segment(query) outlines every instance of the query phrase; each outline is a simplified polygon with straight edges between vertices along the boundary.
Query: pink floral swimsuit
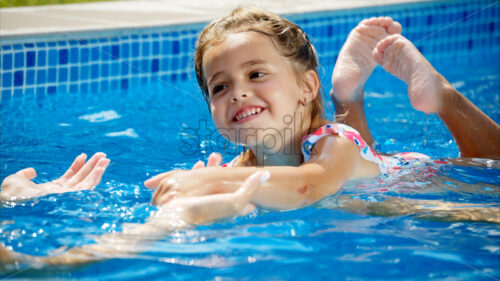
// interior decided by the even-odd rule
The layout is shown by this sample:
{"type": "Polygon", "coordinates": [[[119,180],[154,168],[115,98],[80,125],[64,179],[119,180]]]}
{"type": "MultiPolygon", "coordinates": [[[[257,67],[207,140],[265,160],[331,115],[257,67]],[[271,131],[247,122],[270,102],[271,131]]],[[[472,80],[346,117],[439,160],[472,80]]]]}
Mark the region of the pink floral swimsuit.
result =
{"type": "MultiPolygon", "coordinates": [[[[358,131],[344,124],[332,123],[321,127],[311,134],[303,136],[301,148],[304,159],[305,162],[309,160],[313,147],[321,138],[332,135],[335,135],[347,138],[354,143],[360,148],[360,153],[363,158],[377,164],[380,170],[381,174],[389,175],[398,173],[405,168],[409,167],[422,166],[429,162],[430,158],[429,156],[419,153],[411,152],[406,152],[388,156],[378,155],[362,138],[358,131]]],[[[239,160],[242,155],[239,155],[229,163],[222,166],[226,167],[233,167],[239,160]]],[[[447,163],[436,159],[435,164],[445,164],[447,163]]]]}
{"type": "MultiPolygon", "coordinates": [[[[331,123],[321,127],[311,134],[303,137],[302,142],[302,152],[304,157],[304,161],[308,161],[314,146],[321,138],[331,135],[336,135],[344,137],[356,144],[360,149],[361,156],[367,160],[377,164],[382,174],[395,174],[407,167],[412,167],[425,165],[431,157],[420,153],[410,152],[401,153],[390,156],[384,156],[376,154],[373,150],[362,138],[358,131],[347,125],[336,123],[331,123]]],[[[437,163],[441,165],[445,163],[437,163]]]]}

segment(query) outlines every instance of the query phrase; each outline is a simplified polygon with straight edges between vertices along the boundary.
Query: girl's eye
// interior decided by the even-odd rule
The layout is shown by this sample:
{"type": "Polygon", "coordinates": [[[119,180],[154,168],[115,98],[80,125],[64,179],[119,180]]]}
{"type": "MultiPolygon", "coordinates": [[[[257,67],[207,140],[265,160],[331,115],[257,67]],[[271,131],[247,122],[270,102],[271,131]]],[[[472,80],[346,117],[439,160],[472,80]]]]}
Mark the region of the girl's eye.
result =
{"type": "Polygon", "coordinates": [[[254,79],[259,78],[265,75],[264,74],[263,72],[255,71],[257,72],[252,72],[250,75],[250,79],[254,79]]]}
{"type": "Polygon", "coordinates": [[[221,91],[225,89],[227,87],[224,85],[220,84],[215,86],[212,88],[212,94],[216,94],[221,91]]]}

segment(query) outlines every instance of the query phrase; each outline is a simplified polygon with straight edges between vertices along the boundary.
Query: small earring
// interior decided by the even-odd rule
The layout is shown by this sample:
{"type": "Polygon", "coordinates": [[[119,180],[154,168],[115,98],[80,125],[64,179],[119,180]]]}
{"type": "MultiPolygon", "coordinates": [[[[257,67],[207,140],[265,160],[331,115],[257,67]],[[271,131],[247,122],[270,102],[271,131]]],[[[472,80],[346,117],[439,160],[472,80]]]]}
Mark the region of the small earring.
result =
{"type": "Polygon", "coordinates": [[[307,98],[306,98],[301,102],[303,106],[307,106],[309,102],[307,98]]]}

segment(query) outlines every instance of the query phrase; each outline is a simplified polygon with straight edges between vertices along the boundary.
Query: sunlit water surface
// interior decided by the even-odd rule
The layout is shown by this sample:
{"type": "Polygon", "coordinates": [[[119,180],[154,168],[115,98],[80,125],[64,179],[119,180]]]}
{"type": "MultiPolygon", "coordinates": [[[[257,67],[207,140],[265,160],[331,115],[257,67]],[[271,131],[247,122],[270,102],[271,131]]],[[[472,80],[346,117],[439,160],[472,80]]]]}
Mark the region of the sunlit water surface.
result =
{"type": "MultiPolygon", "coordinates": [[[[81,267],[49,267],[38,269],[23,266],[0,277],[52,279],[109,280],[166,279],[192,280],[226,278],[254,280],[366,279],[421,280],[453,278],[487,280],[499,278],[500,258],[500,228],[498,224],[478,222],[442,222],[413,215],[382,217],[338,208],[347,200],[358,199],[365,203],[383,201],[393,197],[410,199],[443,200],[447,202],[472,203],[484,208],[499,205],[500,185],[499,161],[473,161],[474,165],[466,167],[448,164],[425,167],[400,177],[370,179],[345,187],[341,194],[304,209],[282,212],[260,210],[248,216],[204,226],[176,231],[155,243],[145,252],[129,257],[109,260],[81,267]]],[[[200,93],[193,82],[170,84],[155,82],[136,91],[15,97],[1,102],[1,178],[29,165],[38,170],[38,183],[59,177],[78,154],[104,151],[112,161],[101,183],[95,190],[47,196],[21,203],[3,202],[0,211],[0,240],[14,250],[35,255],[48,255],[61,246],[71,247],[93,242],[95,236],[120,230],[123,223],[144,221],[156,208],[150,204],[151,192],[142,185],[145,179],[161,171],[189,168],[199,159],[204,159],[213,151],[224,153],[226,162],[239,152],[239,148],[225,147],[217,134],[200,93]]],[[[409,104],[404,84],[377,69],[367,86],[366,111],[379,150],[387,153],[409,151],[426,153],[434,158],[453,158],[458,156],[458,150],[450,134],[438,118],[414,111],[409,104]]],[[[457,63],[437,62],[436,68],[456,87],[496,121],[500,121],[500,105],[499,65],[483,62],[500,61],[494,54],[484,60],[477,60],[478,54],[471,54],[470,59],[457,63]]],[[[324,81],[327,86],[330,69],[324,69],[324,81]]],[[[332,116],[331,103],[325,106],[328,115],[332,116]]]]}

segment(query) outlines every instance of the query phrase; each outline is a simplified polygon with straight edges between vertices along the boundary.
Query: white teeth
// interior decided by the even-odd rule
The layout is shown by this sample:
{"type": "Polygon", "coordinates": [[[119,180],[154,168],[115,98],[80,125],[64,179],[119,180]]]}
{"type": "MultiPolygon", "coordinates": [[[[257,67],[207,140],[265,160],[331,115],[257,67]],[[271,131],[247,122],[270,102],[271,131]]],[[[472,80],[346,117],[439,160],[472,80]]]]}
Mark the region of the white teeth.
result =
{"type": "Polygon", "coordinates": [[[243,118],[260,113],[261,112],[261,108],[254,108],[247,110],[238,114],[235,119],[238,121],[242,119],[243,118]]]}

